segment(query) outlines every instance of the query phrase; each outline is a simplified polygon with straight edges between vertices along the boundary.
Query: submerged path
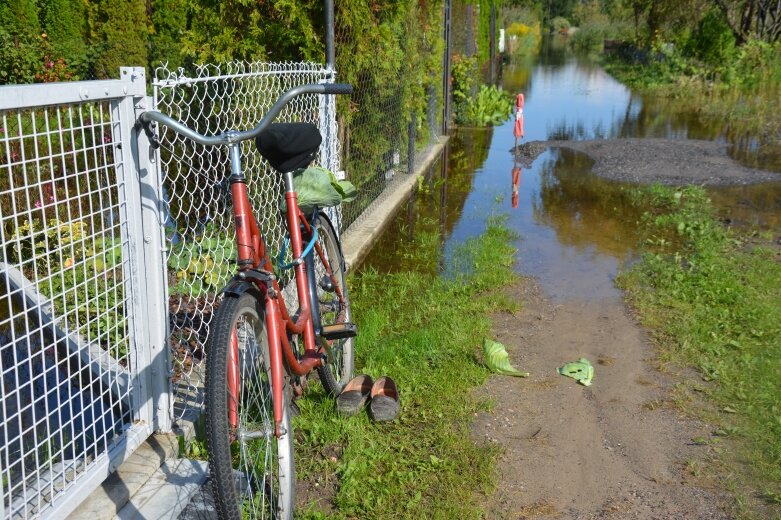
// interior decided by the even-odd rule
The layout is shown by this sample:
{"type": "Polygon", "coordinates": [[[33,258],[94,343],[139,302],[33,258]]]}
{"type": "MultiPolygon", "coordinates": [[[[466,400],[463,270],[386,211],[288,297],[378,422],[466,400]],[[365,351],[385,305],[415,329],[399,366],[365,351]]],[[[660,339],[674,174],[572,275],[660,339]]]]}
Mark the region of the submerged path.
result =
{"type": "Polygon", "coordinates": [[[622,138],[579,141],[531,141],[520,146],[520,151],[525,161],[530,162],[549,147],[556,148],[566,148],[587,154],[594,160],[593,172],[602,177],[612,180],[632,183],[678,185],[692,184],[703,185],[728,185],[767,182],[781,182],[781,174],[742,166],[727,154],[727,145],[711,141],[658,139],[622,138]]]}

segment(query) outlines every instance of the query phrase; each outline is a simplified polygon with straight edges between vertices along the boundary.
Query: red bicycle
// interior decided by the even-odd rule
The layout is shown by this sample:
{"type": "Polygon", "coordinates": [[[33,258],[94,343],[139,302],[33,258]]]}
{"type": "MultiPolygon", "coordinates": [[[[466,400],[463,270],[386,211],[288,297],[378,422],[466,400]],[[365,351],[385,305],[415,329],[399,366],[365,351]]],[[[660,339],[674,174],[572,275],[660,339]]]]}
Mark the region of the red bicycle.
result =
{"type": "Polygon", "coordinates": [[[357,331],[351,321],[349,300],[345,280],[345,265],[339,240],[330,219],[317,208],[305,215],[299,207],[293,172],[310,164],[323,140],[316,126],[306,123],[271,123],[291,99],[302,94],[351,94],[350,84],[315,84],[296,87],[283,94],[253,130],[233,131],[206,137],[158,111],[145,111],[139,119],[153,146],[160,146],[152,125],[155,121],[200,144],[229,146],[231,159],[230,190],[232,198],[237,248],[237,272],[223,291],[223,299],[214,318],[207,343],[206,420],[211,479],[219,518],[237,520],[244,518],[293,518],[295,474],[289,400],[298,381],[316,369],[326,391],[335,396],[352,377],[354,359],[352,339],[357,331]],[[298,308],[293,311],[287,308],[272,261],[249,202],[246,178],[242,170],[239,143],[254,138],[260,153],[284,176],[287,230],[293,261],[280,267],[293,269],[298,308]]]}

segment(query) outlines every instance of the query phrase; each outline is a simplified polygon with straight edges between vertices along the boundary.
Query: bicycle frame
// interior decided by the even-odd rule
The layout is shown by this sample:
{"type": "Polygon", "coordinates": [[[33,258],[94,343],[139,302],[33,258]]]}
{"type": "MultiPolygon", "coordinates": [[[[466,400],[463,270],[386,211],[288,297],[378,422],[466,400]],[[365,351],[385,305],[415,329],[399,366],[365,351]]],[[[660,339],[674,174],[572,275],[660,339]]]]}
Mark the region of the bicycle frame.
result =
{"type": "MultiPolygon", "coordinates": [[[[237,143],[231,146],[232,173],[230,179],[236,235],[238,272],[237,277],[243,280],[251,280],[259,290],[264,301],[265,321],[269,344],[269,361],[271,374],[276,436],[281,435],[280,427],[283,415],[282,398],[284,379],[283,355],[289,369],[293,374],[303,376],[322,365],[325,345],[316,346],[312,303],[306,263],[302,258],[304,247],[301,227],[310,237],[313,232],[309,223],[299,208],[291,171],[285,174],[285,196],[287,208],[287,224],[295,267],[295,279],[299,305],[298,318],[294,321],[281,297],[281,290],[275,277],[271,276],[273,267],[248,197],[246,178],[241,169],[237,143]],[[286,332],[303,335],[304,353],[300,361],[295,357],[286,332]],[[264,277],[247,277],[246,272],[255,270],[267,275],[264,277]]],[[[231,349],[231,364],[228,376],[229,394],[237,397],[241,383],[239,379],[237,342],[234,334],[231,349]]],[[[319,244],[315,243],[315,252],[309,254],[318,254],[335,287],[338,298],[344,303],[344,299],[333,272],[319,244]]],[[[238,413],[232,407],[229,411],[230,426],[235,428],[238,424],[238,413]]],[[[234,404],[239,399],[230,399],[234,404]]]]}

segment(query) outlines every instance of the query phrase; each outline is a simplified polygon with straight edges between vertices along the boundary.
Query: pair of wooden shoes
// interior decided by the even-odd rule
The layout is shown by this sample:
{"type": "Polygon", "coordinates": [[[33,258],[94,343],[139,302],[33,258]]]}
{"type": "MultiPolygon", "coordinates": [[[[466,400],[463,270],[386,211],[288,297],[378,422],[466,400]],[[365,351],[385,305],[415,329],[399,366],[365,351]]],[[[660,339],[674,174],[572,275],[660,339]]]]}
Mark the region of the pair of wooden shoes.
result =
{"type": "Polygon", "coordinates": [[[371,377],[365,374],[361,374],[350,381],[337,398],[337,410],[343,415],[350,416],[359,412],[367,402],[370,417],[376,421],[389,421],[395,419],[398,415],[400,408],[398,391],[395,383],[389,376],[384,376],[373,382],[371,377]]]}

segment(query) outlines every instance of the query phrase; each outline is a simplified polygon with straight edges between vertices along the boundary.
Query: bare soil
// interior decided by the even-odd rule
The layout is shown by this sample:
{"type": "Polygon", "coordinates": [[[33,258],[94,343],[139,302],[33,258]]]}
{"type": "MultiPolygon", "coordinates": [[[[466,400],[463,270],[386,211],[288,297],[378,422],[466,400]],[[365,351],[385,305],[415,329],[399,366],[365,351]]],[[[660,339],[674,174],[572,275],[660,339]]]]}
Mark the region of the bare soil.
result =
{"type": "Polygon", "coordinates": [[[695,477],[692,470],[710,449],[692,440],[710,435],[711,429],[682,415],[670,403],[673,380],[657,370],[654,350],[621,301],[564,300],[563,304],[552,304],[533,281],[527,280],[509,289],[511,297],[524,303],[523,310],[515,314],[504,313],[493,316],[495,338],[506,346],[515,368],[532,373],[527,379],[493,375],[479,393],[493,401],[492,411],[476,415],[472,432],[477,442],[496,443],[504,450],[499,463],[500,480],[496,493],[487,501],[491,518],[526,519],[567,519],[716,520],[732,518],[729,496],[716,487],[695,477]],[[586,356],[597,369],[592,386],[586,387],[557,373],[557,367],[586,356]]]}
{"type": "Polygon", "coordinates": [[[581,141],[532,141],[520,145],[518,151],[526,162],[530,162],[548,147],[567,148],[588,154],[595,162],[593,172],[602,177],[618,181],[634,183],[658,183],[668,185],[736,185],[766,182],[781,182],[781,174],[747,167],[740,164],[727,155],[727,145],[711,141],[658,139],[623,138],[581,141]]]}

